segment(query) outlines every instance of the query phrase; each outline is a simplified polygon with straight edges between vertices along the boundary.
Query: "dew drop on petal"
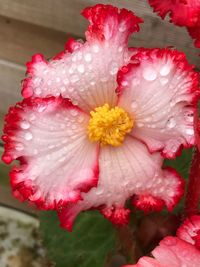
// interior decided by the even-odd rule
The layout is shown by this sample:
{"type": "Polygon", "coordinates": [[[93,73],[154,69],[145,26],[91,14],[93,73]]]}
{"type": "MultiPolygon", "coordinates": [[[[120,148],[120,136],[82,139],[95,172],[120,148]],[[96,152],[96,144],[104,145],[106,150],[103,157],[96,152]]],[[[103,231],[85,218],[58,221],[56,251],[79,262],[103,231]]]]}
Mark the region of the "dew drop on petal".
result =
{"type": "Polygon", "coordinates": [[[79,72],[80,73],[84,73],[85,69],[83,64],[79,64],[81,65],[78,65],[77,69],[79,72]]]}
{"type": "Polygon", "coordinates": [[[188,128],[185,130],[187,135],[192,135],[190,136],[194,135],[194,129],[192,128],[188,128]]]}
{"type": "Polygon", "coordinates": [[[176,125],[176,121],[172,116],[167,122],[167,128],[171,128],[170,129],[175,127],[176,125]]]}
{"type": "Polygon", "coordinates": [[[165,65],[163,66],[162,66],[160,70],[160,74],[163,76],[167,76],[170,72],[170,66],[169,65],[165,65]]]}
{"type": "Polygon", "coordinates": [[[139,128],[144,126],[144,124],[139,122],[138,121],[137,125],[139,128]]]}
{"type": "Polygon", "coordinates": [[[119,26],[118,30],[120,31],[118,32],[125,32],[127,27],[125,23],[121,23],[119,26]]]}
{"type": "Polygon", "coordinates": [[[143,75],[144,79],[146,79],[148,81],[154,81],[157,77],[157,72],[152,68],[145,68],[143,71],[143,75]]]}
{"type": "Polygon", "coordinates": [[[31,114],[29,118],[30,121],[34,121],[36,118],[37,117],[33,114],[31,114]]]}
{"type": "Polygon", "coordinates": [[[98,45],[94,45],[92,48],[93,52],[98,53],[99,51],[99,46],[98,45]]]}
{"type": "Polygon", "coordinates": [[[138,106],[137,102],[136,101],[132,101],[131,103],[131,107],[132,109],[136,109],[138,106]]]}
{"type": "Polygon", "coordinates": [[[15,145],[15,149],[18,151],[22,151],[24,148],[23,144],[22,143],[18,143],[15,145]]]}
{"type": "Polygon", "coordinates": [[[34,155],[37,155],[38,154],[38,150],[36,149],[34,149],[33,152],[34,155]]]}
{"type": "Polygon", "coordinates": [[[20,125],[21,128],[24,129],[29,129],[30,127],[30,126],[29,122],[25,121],[22,121],[20,125]]]}
{"type": "Polygon", "coordinates": [[[66,91],[66,89],[63,85],[60,90],[61,90],[62,93],[66,91]]]}
{"type": "Polygon", "coordinates": [[[73,75],[70,80],[71,80],[72,83],[74,83],[78,81],[79,81],[79,79],[78,75],[73,75]]]}
{"type": "Polygon", "coordinates": [[[33,137],[32,133],[31,132],[27,132],[27,134],[26,132],[24,136],[25,140],[30,141],[33,137]]]}
{"type": "Polygon", "coordinates": [[[46,105],[42,105],[38,107],[38,111],[39,113],[43,112],[46,108],[46,105]]]}
{"type": "Polygon", "coordinates": [[[74,109],[73,108],[70,112],[71,115],[75,117],[76,116],[78,115],[78,111],[74,109]]]}
{"type": "Polygon", "coordinates": [[[170,237],[166,237],[162,242],[169,246],[173,246],[177,244],[177,242],[176,238],[170,237]]]}
{"type": "Polygon", "coordinates": [[[190,123],[192,123],[194,120],[194,116],[193,112],[186,112],[184,115],[186,121],[190,123]]]}
{"type": "Polygon", "coordinates": [[[41,94],[41,90],[38,86],[36,89],[35,87],[35,93],[36,95],[40,95],[41,94]]]}
{"type": "Polygon", "coordinates": [[[84,58],[86,62],[91,62],[92,60],[92,55],[89,53],[88,53],[84,55],[84,58]]]}
{"type": "Polygon", "coordinates": [[[118,66],[117,62],[113,61],[114,62],[111,62],[109,67],[109,71],[111,75],[115,75],[118,71],[118,66]]]}
{"type": "Polygon", "coordinates": [[[69,84],[69,80],[68,79],[64,79],[63,82],[65,85],[69,84]]]}
{"type": "Polygon", "coordinates": [[[162,85],[166,85],[167,84],[169,80],[166,78],[162,78],[161,77],[160,82],[162,85]]]}

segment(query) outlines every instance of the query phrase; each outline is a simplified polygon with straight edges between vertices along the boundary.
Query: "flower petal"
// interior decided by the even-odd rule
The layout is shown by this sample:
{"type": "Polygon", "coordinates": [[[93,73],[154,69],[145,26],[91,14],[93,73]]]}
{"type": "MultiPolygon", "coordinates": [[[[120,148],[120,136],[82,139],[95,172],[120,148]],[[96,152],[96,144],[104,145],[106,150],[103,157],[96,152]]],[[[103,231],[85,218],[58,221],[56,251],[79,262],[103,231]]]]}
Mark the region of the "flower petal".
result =
{"type": "Polygon", "coordinates": [[[176,237],[173,237],[169,236],[164,238],[156,248],[151,252],[155,259],[148,257],[142,257],[136,265],[132,265],[124,266],[122,267],[184,267],[198,267],[200,262],[200,251],[199,251],[192,245],[176,237]]]}
{"type": "Polygon", "coordinates": [[[158,262],[162,264],[163,263],[167,265],[168,266],[181,267],[179,266],[190,267],[195,267],[199,266],[200,260],[200,251],[199,251],[192,245],[176,237],[170,237],[170,236],[165,238],[161,241],[159,246],[155,248],[152,252],[152,255],[156,258],[158,262]]]}
{"type": "Polygon", "coordinates": [[[118,69],[128,61],[130,53],[128,51],[128,38],[132,32],[139,30],[138,24],[143,21],[134,15],[131,11],[121,9],[108,5],[100,4],[90,8],[86,8],[82,14],[89,20],[90,24],[86,33],[87,41],[82,45],[74,44],[74,40],[70,40],[66,48],[69,53],[59,55],[54,59],[46,62],[41,54],[33,56],[32,61],[27,64],[28,77],[24,80],[22,93],[24,97],[36,96],[45,97],[49,95],[59,96],[60,94],[64,97],[70,98],[74,104],[78,104],[84,110],[89,111],[108,102],[112,107],[116,102],[117,97],[115,93],[116,85],[116,76],[118,69]]]}
{"type": "Polygon", "coordinates": [[[182,26],[190,26],[188,27],[194,26],[198,18],[200,10],[200,1],[198,0],[175,0],[177,1],[171,0],[149,0],[150,5],[152,6],[154,10],[161,18],[165,18],[167,14],[169,14],[171,18],[171,22],[172,22],[177,25],[182,26]]]}
{"type": "Polygon", "coordinates": [[[87,193],[82,194],[83,200],[75,204],[70,205],[59,213],[61,225],[71,231],[73,221],[79,212],[93,208],[98,208],[104,215],[107,218],[116,224],[124,224],[128,222],[129,212],[124,206],[127,199],[135,194],[141,195],[148,194],[163,200],[169,209],[175,204],[182,193],[182,191],[179,192],[179,188],[182,184],[182,180],[177,179],[177,174],[168,170],[162,171],[161,168],[163,160],[158,153],[150,155],[145,145],[131,137],[127,137],[122,146],[118,147],[104,146],[100,151],[99,163],[100,173],[99,180],[97,188],[93,188],[87,193]]]}
{"type": "Polygon", "coordinates": [[[135,121],[135,126],[132,131],[132,135],[146,143],[151,153],[152,152],[160,150],[163,156],[169,158],[174,158],[182,146],[189,147],[195,143],[193,121],[193,116],[196,109],[196,101],[199,95],[198,79],[198,75],[193,69],[193,67],[188,64],[184,54],[175,50],[165,49],[138,49],[138,52],[132,58],[133,63],[127,66],[122,68],[118,75],[119,86],[118,91],[121,94],[118,105],[122,107],[134,117],[135,121]]]}
{"type": "MultiPolygon", "coordinates": [[[[177,236],[181,239],[186,241],[187,242],[192,244],[195,245],[199,245],[199,243],[197,244],[195,243],[199,242],[200,236],[200,217],[199,215],[195,215],[188,218],[187,218],[178,230],[177,232],[177,236]]],[[[196,246],[198,247],[200,246],[196,246]]]]}
{"type": "Polygon", "coordinates": [[[89,142],[86,131],[89,116],[82,112],[79,108],[74,106],[66,99],[50,97],[51,98],[30,98],[25,100],[9,110],[6,120],[7,123],[4,129],[5,152],[2,158],[6,163],[10,163],[12,160],[16,159],[20,161],[20,166],[14,168],[11,172],[11,182],[13,190],[15,196],[25,200],[29,200],[36,203],[40,208],[47,209],[52,209],[57,208],[69,202],[77,202],[81,197],[80,192],[87,192],[91,187],[96,186],[98,178],[98,146],[89,142]]]}

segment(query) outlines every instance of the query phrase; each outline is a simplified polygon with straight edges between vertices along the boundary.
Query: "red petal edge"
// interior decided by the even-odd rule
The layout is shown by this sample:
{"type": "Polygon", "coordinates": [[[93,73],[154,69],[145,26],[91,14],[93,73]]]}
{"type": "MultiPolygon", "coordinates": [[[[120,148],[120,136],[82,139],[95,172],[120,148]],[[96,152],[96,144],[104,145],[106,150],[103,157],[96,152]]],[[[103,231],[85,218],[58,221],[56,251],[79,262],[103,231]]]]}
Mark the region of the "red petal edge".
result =
{"type": "Polygon", "coordinates": [[[48,98],[29,98],[25,99],[21,102],[18,102],[15,107],[10,107],[8,114],[5,117],[5,121],[6,123],[4,127],[2,139],[4,142],[4,153],[2,156],[2,161],[7,164],[9,164],[14,160],[18,160],[20,164],[19,166],[14,166],[10,172],[11,185],[13,193],[13,195],[21,201],[28,201],[35,204],[38,208],[44,210],[55,209],[59,209],[64,206],[65,206],[70,202],[75,203],[81,199],[80,192],[88,192],[92,187],[96,187],[98,182],[99,166],[95,164],[93,171],[94,177],[90,185],[82,183],[77,189],[77,195],[72,199],[60,200],[59,202],[53,201],[55,203],[47,204],[42,196],[32,199],[32,196],[35,194],[36,190],[35,186],[29,178],[27,177],[25,181],[21,182],[18,182],[18,175],[23,174],[24,169],[27,167],[27,162],[25,157],[13,158],[12,152],[14,145],[12,138],[18,130],[21,130],[19,124],[21,121],[21,112],[23,112],[23,109],[27,107],[31,109],[36,110],[43,104],[48,105],[54,105],[59,108],[62,107],[67,108],[74,107],[80,110],[79,108],[74,106],[68,99],[64,99],[61,97],[50,97],[48,98]]]}
{"type": "MultiPolygon", "coordinates": [[[[189,64],[184,53],[176,50],[172,50],[168,48],[149,48],[151,49],[143,48],[139,48],[137,49],[133,49],[133,55],[128,65],[124,66],[118,71],[117,78],[118,87],[116,89],[116,93],[120,96],[123,92],[126,86],[125,84],[126,76],[127,75],[140,65],[140,63],[142,60],[154,58],[156,57],[158,59],[164,56],[168,55],[172,58],[174,63],[177,67],[177,68],[188,72],[188,76],[190,76],[192,83],[189,90],[188,89],[188,94],[194,94],[190,104],[194,106],[194,113],[197,114],[197,104],[200,97],[200,92],[199,81],[200,75],[194,70],[195,66],[189,64]]],[[[175,159],[178,156],[180,156],[183,148],[189,148],[193,147],[193,143],[191,144],[187,143],[183,146],[182,144],[176,152],[173,157],[170,156],[162,151],[163,149],[160,150],[162,156],[165,158],[175,159]]],[[[150,153],[153,153],[157,151],[152,151],[148,148],[150,153]]]]}
{"type": "Polygon", "coordinates": [[[136,16],[132,12],[125,9],[119,9],[111,5],[98,4],[92,7],[85,8],[82,12],[82,15],[89,20],[90,24],[86,33],[87,40],[97,39],[100,40],[108,40],[114,37],[115,35],[124,39],[125,42],[127,42],[128,38],[131,33],[139,31],[139,27],[138,24],[143,22],[143,20],[136,16]]]}

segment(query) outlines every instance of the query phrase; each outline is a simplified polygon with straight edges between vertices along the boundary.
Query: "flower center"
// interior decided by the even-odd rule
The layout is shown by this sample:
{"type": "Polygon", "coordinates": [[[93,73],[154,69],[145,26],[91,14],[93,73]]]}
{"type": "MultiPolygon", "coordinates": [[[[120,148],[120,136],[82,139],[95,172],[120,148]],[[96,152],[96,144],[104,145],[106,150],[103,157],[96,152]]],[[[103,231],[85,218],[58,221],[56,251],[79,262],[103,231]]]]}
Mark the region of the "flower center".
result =
{"type": "Polygon", "coordinates": [[[126,134],[130,132],[133,127],[134,123],[134,120],[130,118],[127,112],[123,109],[117,106],[113,108],[110,108],[108,104],[103,105],[103,106],[95,108],[95,110],[90,112],[91,117],[89,121],[88,128],[88,135],[90,140],[93,141],[99,141],[102,145],[106,145],[108,144],[116,147],[121,145],[124,139],[126,134]]]}

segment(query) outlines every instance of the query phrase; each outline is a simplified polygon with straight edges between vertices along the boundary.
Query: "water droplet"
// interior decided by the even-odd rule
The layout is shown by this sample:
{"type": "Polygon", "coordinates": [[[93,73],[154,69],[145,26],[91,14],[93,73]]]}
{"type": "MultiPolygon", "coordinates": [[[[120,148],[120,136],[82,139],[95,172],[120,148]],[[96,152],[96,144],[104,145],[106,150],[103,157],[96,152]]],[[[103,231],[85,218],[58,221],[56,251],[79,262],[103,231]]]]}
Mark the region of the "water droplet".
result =
{"type": "Polygon", "coordinates": [[[194,135],[194,129],[192,128],[187,128],[186,130],[186,134],[188,135],[192,135],[190,136],[194,135]]]}
{"type": "Polygon", "coordinates": [[[64,162],[66,158],[67,157],[62,157],[57,161],[62,162],[64,162]]]}
{"type": "Polygon", "coordinates": [[[123,48],[122,46],[119,46],[118,51],[120,54],[122,52],[123,48]]]}
{"type": "Polygon", "coordinates": [[[76,116],[78,115],[78,111],[76,109],[72,109],[70,112],[71,115],[75,117],[76,116]]]}
{"type": "Polygon", "coordinates": [[[68,90],[69,92],[73,92],[74,90],[74,88],[73,87],[69,87],[68,90]]]}
{"type": "Polygon", "coordinates": [[[177,244],[177,241],[175,237],[166,237],[162,240],[162,244],[163,243],[169,246],[173,246],[177,244]]]}
{"type": "Polygon", "coordinates": [[[79,79],[78,75],[73,75],[70,80],[71,80],[72,83],[75,83],[80,80],[79,79]]]}
{"type": "Polygon", "coordinates": [[[30,121],[34,121],[36,118],[37,117],[33,114],[31,114],[29,118],[30,121]]]}
{"type": "Polygon", "coordinates": [[[64,87],[60,87],[62,88],[60,89],[63,94],[66,90],[67,89],[63,86],[64,87]]]}
{"type": "Polygon", "coordinates": [[[169,120],[168,118],[167,124],[167,128],[171,128],[170,129],[175,127],[176,125],[176,121],[172,116],[169,120]]]}
{"type": "Polygon", "coordinates": [[[153,81],[157,78],[157,74],[156,70],[155,70],[152,68],[145,68],[143,71],[143,75],[144,79],[146,79],[148,81],[153,81]]]}
{"type": "Polygon", "coordinates": [[[26,132],[24,136],[25,140],[30,141],[33,137],[32,133],[30,132],[26,132]]]}
{"type": "Polygon", "coordinates": [[[36,149],[34,149],[33,152],[34,155],[37,155],[38,154],[38,150],[36,149]]]}
{"type": "Polygon", "coordinates": [[[169,80],[166,78],[160,78],[160,82],[162,85],[166,85],[167,84],[169,80]]]}
{"type": "Polygon", "coordinates": [[[92,55],[89,53],[88,53],[84,55],[84,58],[86,62],[88,62],[92,61],[92,55]]]}
{"type": "Polygon", "coordinates": [[[52,81],[50,80],[49,81],[48,79],[47,84],[49,87],[52,83],[52,81]]]}
{"type": "Polygon", "coordinates": [[[73,131],[74,130],[78,128],[77,127],[74,123],[72,126],[73,131]]]}
{"type": "Polygon", "coordinates": [[[144,124],[139,122],[138,121],[137,125],[139,128],[144,126],[144,124]]]}
{"type": "Polygon", "coordinates": [[[34,85],[38,86],[40,83],[42,79],[38,77],[33,80],[34,85]]]}
{"type": "Polygon", "coordinates": [[[167,76],[170,72],[170,66],[169,65],[165,65],[163,66],[162,66],[160,70],[160,74],[163,76],[167,76]]]}
{"type": "Polygon", "coordinates": [[[122,81],[121,85],[122,83],[122,86],[127,86],[128,85],[128,81],[124,81],[126,80],[122,81]]]}
{"type": "Polygon", "coordinates": [[[100,189],[96,190],[96,195],[100,195],[103,194],[103,189],[100,189]]]}
{"type": "Polygon", "coordinates": [[[89,83],[93,86],[96,84],[94,83],[96,82],[92,81],[89,83]]]}
{"type": "Polygon", "coordinates": [[[79,116],[78,119],[79,124],[80,123],[84,121],[84,117],[83,116],[79,116]]]}
{"type": "Polygon", "coordinates": [[[79,64],[81,65],[78,65],[77,69],[80,73],[84,73],[85,69],[84,65],[83,64],[79,64]]]}
{"type": "Polygon", "coordinates": [[[29,129],[30,128],[30,124],[26,121],[22,121],[20,125],[21,128],[24,129],[29,129]]]}
{"type": "Polygon", "coordinates": [[[69,84],[69,80],[68,79],[64,79],[63,82],[66,86],[67,85],[69,84]]]}
{"type": "Polygon", "coordinates": [[[186,112],[184,115],[186,121],[190,123],[193,123],[194,119],[194,114],[191,110],[191,112],[186,112]]]}
{"type": "Polygon", "coordinates": [[[41,94],[41,90],[38,86],[36,89],[35,87],[35,93],[36,95],[40,95],[41,94]]]}
{"type": "Polygon", "coordinates": [[[153,120],[152,115],[151,117],[147,117],[143,120],[146,122],[151,122],[153,120]]]}
{"type": "Polygon", "coordinates": [[[119,67],[118,69],[118,65],[117,62],[113,61],[114,62],[111,62],[109,67],[109,71],[111,75],[115,75],[118,71],[119,67]]]}
{"type": "Polygon", "coordinates": [[[60,83],[61,80],[58,76],[56,79],[56,83],[60,83]]]}
{"type": "Polygon", "coordinates": [[[132,101],[131,103],[131,107],[132,109],[136,109],[138,106],[137,102],[136,101],[132,101]]]}
{"type": "Polygon", "coordinates": [[[46,109],[46,105],[42,105],[40,106],[39,106],[37,110],[40,114],[42,112],[46,109]]]}
{"type": "Polygon", "coordinates": [[[15,149],[18,151],[22,151],[24,148],[23,144],[22,143],[18,143],[15,145],[15,149]]]}
{"type": "Polygon", "coordinates": [[[127,28],[126,24],[125,23],[121,23],[119,26],[118,30],[121,32],[125,32],[127,28]]]}
{"type": "Polygon", "coordinates": [[[94,51],[92,52],[98,53],[99,51],[99,46],[97,45],[93,45],[92,50],[94,51]]]}

